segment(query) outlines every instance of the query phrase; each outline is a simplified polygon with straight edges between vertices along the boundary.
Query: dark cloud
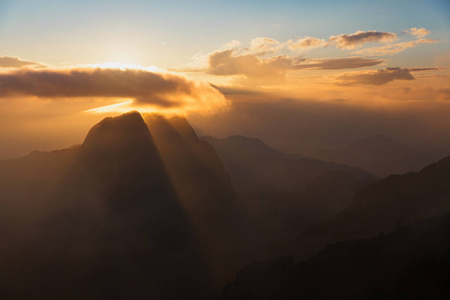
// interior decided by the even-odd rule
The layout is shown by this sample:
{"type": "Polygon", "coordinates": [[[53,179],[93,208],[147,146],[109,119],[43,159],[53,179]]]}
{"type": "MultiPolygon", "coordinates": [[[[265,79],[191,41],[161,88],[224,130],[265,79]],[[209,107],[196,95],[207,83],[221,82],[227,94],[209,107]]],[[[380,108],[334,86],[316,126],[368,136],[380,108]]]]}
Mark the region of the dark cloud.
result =
{"type": "Polygon", "coordinates": [[[210,96],[221,94],[208,85],[199,85],[182,77],[167,73],[154,73],[146,70],[130,69],[120,69],[84,68],[82,69],[71,69],[55,70],[45,69],[35,70],[23,69],[5,73],[0,73],[0,97],[31,96],[50,98],[67,97],[90,97],[113,98],[132,98],[137,103],[155,105],[163,107],[174,107],[183,105],[183,97],[200,100],[202,93],[208,92],[210,96]]]}
{"type": "Polygon", "coordinates": [[[378,65],[386,61],[385,60],[377,59],[368,59],[360,57],[352,57],[348,58],[324,59],[309,60],[307,63],[297,66],[296,69],[304,69],[319,70],[342,69],[346,69],[359,68],[373,66],[378,65]]]}
{"type": "Polygon", "coordinates": [[[35,62],[27,61],[21,59],[17,57],[2,56],[1,58],[0,56],[0,68],[19,68],[27,66],[40,66],[40,64],[35,62]]]}
{"type": "Polygon", "coordinates": [[[359,84],[377,85],[381,85],[385,84],[394,80],[413,80],[416,78],[410,73],[410,69],[404,68],[389,68],[385,69],[361,72],[356,72],[345,74],[340,75],[336,77],[340,82],[338,83],[346,85],[359,84]]]}
{"type": "Polygon", "coordinates": [[[371,42],[374,43],[380,43],[395,40],[398,36],[394,33],[387,32],[369,31],[359,31],[353,34],[343,34],[336,36],[331,36],[329,39],[329,43],[335,44],[339,48],[353,49],[363,44],[371,42]]]}
{"type": "Polygon", "coordinates": [[[409,68],[407,69],[411,72],[421,72],[432,71],[436,71],[445,70],[445,68],[433,67],[412,67],[414,68],[409,68]]]}

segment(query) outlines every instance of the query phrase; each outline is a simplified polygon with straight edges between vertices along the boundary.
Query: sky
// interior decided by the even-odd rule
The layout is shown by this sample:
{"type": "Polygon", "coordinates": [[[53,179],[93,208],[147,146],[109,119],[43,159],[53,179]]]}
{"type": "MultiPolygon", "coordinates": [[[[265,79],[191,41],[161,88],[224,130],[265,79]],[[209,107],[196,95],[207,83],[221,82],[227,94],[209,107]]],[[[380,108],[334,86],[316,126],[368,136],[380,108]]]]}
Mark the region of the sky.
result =
{"type": "Polygon", "coordinates": [[[445,112],[450,112],[450,1],[217,1],[47,1],[0,0],[0,146],[0,159],[21,156],[33,150],[50,150],[81,142],[88,129],[101,118],[131,110],[185,114],[199,132],[212,135],[246,134],[258,137],[283,150],[303,153],[341,145],[372,134],[383,133],[418,146],[431,145],[447,149],[446,131],[450,128],[445,112]]]}

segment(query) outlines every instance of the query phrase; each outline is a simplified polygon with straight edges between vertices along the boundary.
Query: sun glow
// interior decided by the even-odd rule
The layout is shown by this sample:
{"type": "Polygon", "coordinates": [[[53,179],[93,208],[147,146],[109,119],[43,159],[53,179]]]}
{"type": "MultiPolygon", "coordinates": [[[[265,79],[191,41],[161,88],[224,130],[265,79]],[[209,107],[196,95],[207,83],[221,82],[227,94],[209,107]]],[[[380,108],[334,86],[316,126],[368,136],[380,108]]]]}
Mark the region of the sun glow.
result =
{"type": "Polygon", "coordinates": [[[91,68],[112,69],[116,69],[125,70],[129,69],[140,70],[150,71],[151,72],[166,73],[167,71],[163,69],[159,68],[155,66],[151,66],[145,67],[139,64],[124,63],[118,62],[107,62],[103,63],[99,63],[93,64],[83,65],[81,66],[86,66],[91,68]]]}

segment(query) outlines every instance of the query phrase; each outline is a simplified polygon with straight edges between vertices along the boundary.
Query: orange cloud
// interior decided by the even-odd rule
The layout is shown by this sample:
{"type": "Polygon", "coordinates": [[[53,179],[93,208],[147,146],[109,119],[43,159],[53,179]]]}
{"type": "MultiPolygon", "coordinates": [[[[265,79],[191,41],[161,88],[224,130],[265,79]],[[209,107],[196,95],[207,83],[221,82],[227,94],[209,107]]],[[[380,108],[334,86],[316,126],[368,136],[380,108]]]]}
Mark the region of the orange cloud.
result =
{"type": "Polygon", "coordinates": [[[0,56],[0,68],[19,68],[27,66],[41,66],[41,64],[34,62],[23,60],[17,57],[2,56],[1,58],[0,56]]]}
{"type": "Polygon", "coordinates": [[[277,40],[265,37],[257,37],[250,42],[250,46],[244,50],[246,51],[244,52],[260,56],[267,54],[271,54],[281,49],[284,45],[282,44],[278,41],[277,40]]]}
{"type": "Polygon", "coordinates": [[[340,75],[336,77],[340,84],[347,85],[360,84],[377,85],[381,85],[385,84],[394,80],[415,80],[414,76],[411,74],[409,69],[405,68],[388,68],[386,69],[374,70],[358,72],[354,72],[340,75]]]}
{"type": "Polygon", "coordinates": [[[420,39],[431,33],[432,32],[424,28],[419,28],[413,27],[415,28],[411,28],[408,30],[402,31],[404,32],[412,35],[419,39],[420,39]]]}
{"type": "Polygon", "coordinates": [[[284,55],[276,56],[269,58],[261,58],[253,54],[241,55],[232,50],[216,51],[209,56],[209,66],[207,72],[213,75],[225,76],[236,75],[241,75],[246,77],[247,83],[260,84],[277,84],[285,81],[286,72],[300,70],[327,70],[336,69],[359,68],[377,65],[385,61],[384,60],[372,59],[367,59],[358,57],[331,59],[320,59],[308,60],[299,56],[291,57],[284,55]]]}
{"type": "Polygon", "coordinates": [[[439,40],[430,39],[422,39],[405,42],[397,43],[385,46],[368,48],[353,52],[353,54],[372,56],[376,56],[393,55],[403,51],[407,49],[416,47],[421,44],[431,44],[438,43],[439,40]]]}
{"type": "Polygon", "coordinates": [[[379,43],[392,41],[396,39],[397,35],[394,33],[387,32],[369,31],[357,31],[356,33],[348,35],[347,34],[343,34],[336,36],[331,36],[329,39],[329,44],[335,44],[337,48],[353,49],[362,45],[370,42],[375,43],[379,43]]]}
{"type": "Polygon", "coordinates": [[[323,46],[327,43],[326,42],[325,40],[312,37],[304,37],[306,38],[297,39],[299,40],[295,41],[291,39],[286,42],[287,47],[292,50],[301,50],[315,48],[323,46]]]}
{"type": "Polygon", "coordinates": [[[154,106],[164,108],[184,108],[203,107],[224,106],[226,102],[222,94],[207,84],[196,83],[180,76],[169,73],[157,73],[139,69],[115,69],[93,68],[75,68],[71,69],[42,69],[36,70],[22,69],[0,74],[0,97],[9,97],[32,96],[44,98],[60,98],[83,97],[111,98],[115,99],[122,98],[134,99],[133,104],[139,106],[154,106]]]}

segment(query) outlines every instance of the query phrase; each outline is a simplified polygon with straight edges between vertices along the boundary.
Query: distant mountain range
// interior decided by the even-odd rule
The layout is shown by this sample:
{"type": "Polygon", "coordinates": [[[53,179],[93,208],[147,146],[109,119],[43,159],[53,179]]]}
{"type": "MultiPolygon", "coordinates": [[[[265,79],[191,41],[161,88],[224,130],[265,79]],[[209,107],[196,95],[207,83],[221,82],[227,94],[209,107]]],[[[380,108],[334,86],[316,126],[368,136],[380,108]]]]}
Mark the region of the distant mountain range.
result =
{"type": "Polygon", "coordinates": [[[224,164],[226,171],[230,174],[233,184],[250,213],[261,223],[272,246],[268,248],[267,255],[270,256],[280,252],[289,253],[290,244],[300,232],[313,223],[332,219],[350,203],[356,191],[376,180],[374,176],[359,168],[333,163],[328,163],[295,155],[286,154],[270,147],[260,140],[241,136],[231,136],[224,139],[205,137],[200,138],[211,144],[217,152],[224,164]]]}
{"type": "Polygon", "coordinates": [[[431,163],[435,158],[414,148],[406,146],[396,141],[389,137],[382,135],[376,135],[358,141],[342,148],[325,150],[310,154],[310,156],[323,161],[330,161],[360,167],[382,178],[394,174],[401,174],[412,171],[417,171],[431,163]]]}
{"type": "Polygon", "coordinates": [[[367,299],[377,294],[387,299],[395,294],[394,287],[399,286],[401,291],[432,292],[442,287],[442,277],[448,265],[448,216],[435,217],[450,210],[450,158],[446,158],[415,173],[391,176],[381,180],[360,168],[283,153],[268,146],[259,140],[241,136],[220,139],[209,137],[199,139],[185,118],[131,112],[115,118],[106,118],[91,129],[81,145],[50,152],[34,152],[23,158],[0,161],[0,299],[215,299],[225,283],[231,281],[236,271],[253,261],[258,261],[238,273],[236,280],[227,285],[222,295],[224,299],[313,299],[330,297],[367,299]],[[428,287],[407,290],[408,285],[418,280],[418,274],[426,274],[428,287]],[[294,264],[293,259],[264,260],[286,254],[304,259],[321,252],[301,264],[294,264]],[[363,267],[372,270],[373,276],[364,275],[363,267]],[[415,224],[416,220],[426,217],[434,219],[415,224]],[[385,269],[393,276],[383,276],[385,269]]]}
{"type": "Polygon", "coordinates": [[[237,273],[235,280],[226,285],[222,294],[223,299],[447,299],[450,295],[450,156],[426,167],[419,172],[390,176],[366,187],[357,192],[353,201],[343,212],[330,221],[312,225],[300,235],[295,256],[304,262],[294,263],[293,257],[281,257],[277,259],[252,263],[237,273]]]}

